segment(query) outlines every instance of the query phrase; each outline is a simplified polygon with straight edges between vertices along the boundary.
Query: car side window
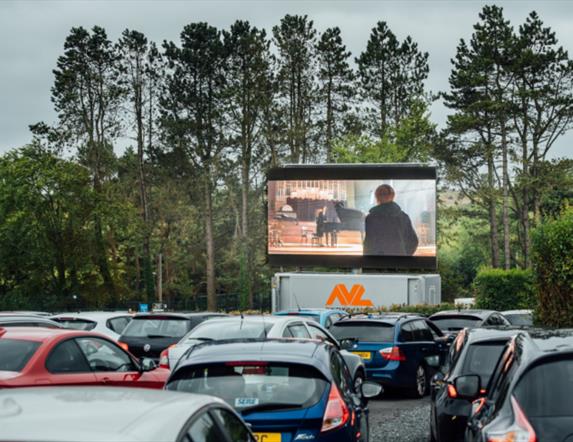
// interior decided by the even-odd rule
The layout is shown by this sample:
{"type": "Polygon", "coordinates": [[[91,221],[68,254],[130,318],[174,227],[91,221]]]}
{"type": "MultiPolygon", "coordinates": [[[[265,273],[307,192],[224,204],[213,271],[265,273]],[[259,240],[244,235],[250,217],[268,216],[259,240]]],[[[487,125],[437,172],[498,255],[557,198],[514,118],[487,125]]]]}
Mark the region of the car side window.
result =
{"type": "Polygon", "coordinates": [[[293,336],[291,332],[290,327],[286,327],[283,333],[282,337],[287,338],[292,338],[293,336]]]}
{"type": "Polygon", "coordinates": [[[288,328],[293,337],[297,338],[310,339],[310,336],[304,324],[300,323],[296,323],[296,324],[289,325],[288,328]]]}
{"type": "Polygon", "coordinates": [[[236,442],[254,442],[246,427],[237,416],[225,409],[218,408],[211,411],[219,421],[221,429],[227,434],[229,440],[236,442]]]}
{"type": "Polygon", "coordinates": [[[219,429],[211,416],[205,411],[200,417],[193,422],[186,434],[185,442],[219,442],[221,439],[219,429]]]}
{"type": "Polygon", "coordinates": [[[107,327],[116,333],[121,334],[130,321],[131,319],[130,317],[126,316],[122,317],[120,317],[109,319],[106,323],[107,327]]]}
{"type": "Polygon", "coordinates": [[[86,359],[78,346],[74,340],[71,339],[57,345],[51,352],[46,361],[46,367],[49,372],[55,374],[61,374],[84,373],[91,371],[86,359]]]}
{"type": "Polygon", "coordinates": [[[415,340],[414,331],[414,327],[412,322],[408,322],[410,323],[403,324],[401,328],[400,335],[400,340],[403,342],[411,342],[415,340]]]}
{"type": "Polygon", "coordinates": [[[135,371],[136,368],[134,363],[127,353],[113,343],[99,338],[83,337],[77,339],[78,344],[85,356],[92,371],[105,371],[112,372],[117,371],[121,372],[130,371],[135,371]]]}
{"type": "Polygon", "coordinates": [[[432,332],[424,320],[419,320],[414,322],[416,328],[417,340],[420,341],[427,341],[431,342],[434,341],[434,337],[432,333],[432,332]]]}
{"type": "Polygon", "coordinates": [[[325,323],[325,328],[329,329],[332,326],[335,315],[329,315],[331,316],[327,316],[325,323]]]}

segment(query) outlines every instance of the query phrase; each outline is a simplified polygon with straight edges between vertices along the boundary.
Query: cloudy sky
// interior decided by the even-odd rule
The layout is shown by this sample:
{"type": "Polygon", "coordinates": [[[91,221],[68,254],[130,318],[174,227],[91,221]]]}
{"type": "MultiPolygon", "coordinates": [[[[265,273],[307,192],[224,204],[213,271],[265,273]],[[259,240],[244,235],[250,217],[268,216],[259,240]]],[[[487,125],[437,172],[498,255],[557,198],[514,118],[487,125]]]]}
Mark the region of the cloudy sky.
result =
{"type": "MultiPolygon", "coordinates": [[[[356,56],[363,51],[372,28],[378,20],[385,20],[401,40],[410,34],[421,48],[430,53],[430,73],[427,85],[431,91],[447,90],[450,62],[460,38],[469,39],[481,8],[486,3],[482,1],[403,1],[271,0],[246,1],[242,0],[57,0],[0,0],[0,152],[26,144],[30,139],[28,125],[39,121],[54,122],[55,117],[50,100],[50,90],[53,80],[52,70],[58,56],[62,54],[64,40],[71,27],[100,25],[106,29],[110,38],[116,40],[124,28],[137,29],[154,41],[177,40],[183,26],[194,21],[204,21],[224,29],[237,19],[246,19],[256,26],[269,30],[286,14],[307,14],[314,22],[319,31],[331,26],[339,26],[348,49],[356,56]]],[[[506,16],[516,28],[522,23],[531,10],[536,10],[547,25],[555,31],[561,44],[573,55],[573,1],[514,1],[494,2],[504,7],[506,16]]],[[[560,139],[551,157],[573,157],[573,132],[560,139]]],[[[438,102],[432,109],[432,118],[442,126],[447,110],[438,102]]]]}

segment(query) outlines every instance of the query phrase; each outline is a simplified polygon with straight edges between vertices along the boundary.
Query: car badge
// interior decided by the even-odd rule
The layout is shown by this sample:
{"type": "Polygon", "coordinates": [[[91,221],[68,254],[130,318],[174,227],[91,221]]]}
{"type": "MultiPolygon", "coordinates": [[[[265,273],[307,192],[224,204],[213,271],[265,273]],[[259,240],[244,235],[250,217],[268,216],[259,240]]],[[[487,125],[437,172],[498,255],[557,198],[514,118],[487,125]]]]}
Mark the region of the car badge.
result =
{"type": "Polygon", "coordinates": [[[151,348],[150,344],[145,344],[143,348],[143,349],[145,352],[149,352],[149,351],[151,348]]]}

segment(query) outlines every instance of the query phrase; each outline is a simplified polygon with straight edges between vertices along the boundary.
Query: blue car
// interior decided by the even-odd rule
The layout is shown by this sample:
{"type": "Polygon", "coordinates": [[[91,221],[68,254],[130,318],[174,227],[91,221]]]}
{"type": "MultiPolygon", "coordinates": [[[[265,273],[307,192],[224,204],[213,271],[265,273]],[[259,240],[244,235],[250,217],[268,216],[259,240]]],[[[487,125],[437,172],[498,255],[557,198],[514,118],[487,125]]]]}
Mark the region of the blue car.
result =
{"type": "Polygon", "coordinates": [[[166,383],[167,390],[209,394],[221,398],[234,408],[250,426],[258,441],[271,442],[317,441],[326,442],[347,442],[368,441],[368,412],[366,399],[379,394],[382,389],[379,384],[366,382],[361,385],[359,393],[355,392],[351,377],[344,360],[335,346],[320,341],[300,340],[256,340],[206,342],[194,347],[182,358],[166,383]]]}
{"type": "Polygon", "coordinates": [[[330,329],[333,324],[339,320],[350,316],[345,310],[329,309],[315,308],[317,309],[304,308],[300,309],[279,311],[274,313],[274,315],[283,316],[301,316],[311,318],[327,329],[330,329]]]}
{"type": "Polygon", "coordinates": [[[387,387],[406,391],[411,396],[421,398],[429,392],[429,381],[445,355],[448,347],[446,339],[441,330],[424,317],[410,314],[385,314],[381,315],[360,315],[338,321],[330,330],[346,349],[362,357],[366,367],[366,378],[387,387]]]}

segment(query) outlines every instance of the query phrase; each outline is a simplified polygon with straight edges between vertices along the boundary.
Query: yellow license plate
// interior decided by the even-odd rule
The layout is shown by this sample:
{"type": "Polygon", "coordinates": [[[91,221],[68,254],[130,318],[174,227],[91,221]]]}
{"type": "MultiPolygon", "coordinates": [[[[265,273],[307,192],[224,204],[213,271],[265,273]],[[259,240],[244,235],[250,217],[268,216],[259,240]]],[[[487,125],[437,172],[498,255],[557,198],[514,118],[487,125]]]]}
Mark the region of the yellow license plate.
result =
{"type": "Polygon", "coordinates": [[[259,442],[281,442],[281,433],[254,433],[256,441],[259,442]]]}
{"type": "Polygon", "coordinates": [[[352,352],[355,354],[359,356],[363,359],[366,360],[370,360],[371,358],[371,352],[352,352]]]}

